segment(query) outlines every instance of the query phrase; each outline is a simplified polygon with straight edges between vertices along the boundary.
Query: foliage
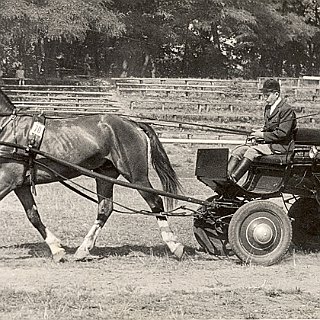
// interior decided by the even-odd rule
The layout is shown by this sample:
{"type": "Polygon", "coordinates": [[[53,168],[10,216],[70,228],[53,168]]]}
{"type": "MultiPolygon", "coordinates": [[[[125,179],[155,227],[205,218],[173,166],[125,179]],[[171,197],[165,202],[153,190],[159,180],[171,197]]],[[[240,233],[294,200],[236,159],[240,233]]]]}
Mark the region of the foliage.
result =
{"type": "Polygon", "coordinates": [[[110,2],[101,0],[11,0],[2,0],[0,15],[0,41],[1,45],[0,50],[1,55],[11,62],[17,60],[30,66],[32,59],[43,59],[45,55],[44,43],[56,42],[57,46],[63,42],[72,43],[84,41],[89,31],[108,37],[120,36],[126,27],[120,21],[117,13],[109,9],[110,2]]]}
{"type": "Polygon", "coordinates": [[[75,69],[77,73],[100,73],[115,76],[148,76],[239,77],[254,78],[260,75],[279,75],[298,76],[305,73],[316,74],[320,71],[320,47],[319,43],[320,31],[320,7],[317,0],[134,0],[2,0],[0,15],[0,55],[9,68],[14,61],[20,61],[32,70],[40,59],[47,74],[53,73],[57,68],[70,70],[75,69]]]}

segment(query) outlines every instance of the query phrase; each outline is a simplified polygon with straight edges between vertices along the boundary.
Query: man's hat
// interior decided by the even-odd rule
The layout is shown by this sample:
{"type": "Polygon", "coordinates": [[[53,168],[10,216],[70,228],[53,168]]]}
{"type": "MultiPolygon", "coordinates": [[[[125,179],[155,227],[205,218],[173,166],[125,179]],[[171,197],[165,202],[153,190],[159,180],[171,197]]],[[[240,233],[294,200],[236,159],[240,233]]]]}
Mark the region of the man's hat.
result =
{"type": "Polygon", "coordinates": [[[262,90],[263,93],[280,92],[280,85],[278,81],[274,79],[268,79],[264,82],[262,90]]]}

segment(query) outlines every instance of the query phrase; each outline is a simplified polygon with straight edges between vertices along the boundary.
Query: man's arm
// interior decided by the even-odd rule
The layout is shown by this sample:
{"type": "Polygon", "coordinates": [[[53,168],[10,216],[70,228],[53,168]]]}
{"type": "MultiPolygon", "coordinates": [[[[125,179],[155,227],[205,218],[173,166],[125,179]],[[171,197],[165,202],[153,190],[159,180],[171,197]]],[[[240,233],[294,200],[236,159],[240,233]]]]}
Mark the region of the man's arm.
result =
{"type": "Polygon", "coordinates": [[[277,126],[271,131],[267,131],[263,132],[263,137],[266,143],[269,143],[280,142],[287,139],[292,133],[292,129],[293,129],[296,118],[295,113],[292,108],[289,107],[284,109],[280,111],[280,120],[278,126],[277,126]]]}

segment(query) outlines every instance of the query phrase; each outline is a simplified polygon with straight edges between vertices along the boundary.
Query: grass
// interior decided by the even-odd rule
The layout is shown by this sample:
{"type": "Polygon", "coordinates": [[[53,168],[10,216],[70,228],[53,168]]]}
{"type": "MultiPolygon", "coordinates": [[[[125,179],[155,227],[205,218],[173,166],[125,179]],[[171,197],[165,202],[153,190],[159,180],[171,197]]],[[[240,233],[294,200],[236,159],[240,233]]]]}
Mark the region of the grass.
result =
{"type": "Polygon", "coordinates": [[[0,291],[2,299],[0,303],[0,315],[6,315],[7,319],[88,319],[93,317],[97,319],[211,319],[213,315],[217,318],[228,318],[259,319],[262,315],[266,318],[313,318],[319,314],[318,299],[310,294],[299,292],[298,297],[292,297],[293,292],[283,292],[279,295],[266,297],[264,290],[251,289],[223,290],[218,289],[203,291],[178,290],[165,293],[144,294],[139,292],[138,288],[132,286],[99,295],[95,295],[84,287],[68,288],[62,296],[57,288],[50,288],[42,291],[32,292],[12,290],[8,289],[0,291]],[[268,306],[264,303],[268,300],[268,306]]]}
{"type": "MultiPolygon", "coordinates": [[[[182,262],[174,259],[162,242],[155,218],[146,216],[115,214],[111,217],[98,239],[94,253],[102,256],[102,260],[80,263],[73,262],[73,254],[96,218],[96,206],[65,189],[57,183],[38,187],[36,200],[44,223],[60,238],[67,251],[67,262],[58,265],[52,262],[47,248],[34,228],[30,225],[20,205],[14,195],[10,195],[1,202],[0,233],[0,319],[71,319],[170,319],[184,320],[203,319],[320,318],[319,269],[319,255],[297,252],[293,255],[287,255],[279,265],[268,267],[241,265],[237,259],[219,260],[205,254],[200,254],[195,251],[197,245],[193,237],[192,218],[170,218],[170,224],[179,238],[187,247],[187,256],[182,262]]],[[[212,195],[211,190],[200,183],[193,176],[195,150],[191,147],[177,148],[173,145],[170,149],[170,156],[182,181],[186,194],[203,200],[212,195]]],[[[116,187],[116,201],[137,209],[147,209],[146,205],[136,191],[116,187]]],[[[79,178],[88,187],[94,187],[94,182],[86,178],[79,178]]],[[[152,181],[155,186],[159,183],[152,174],[152,181]]],[[[198,205],[187,204],[192,208],[198,205]]]]}

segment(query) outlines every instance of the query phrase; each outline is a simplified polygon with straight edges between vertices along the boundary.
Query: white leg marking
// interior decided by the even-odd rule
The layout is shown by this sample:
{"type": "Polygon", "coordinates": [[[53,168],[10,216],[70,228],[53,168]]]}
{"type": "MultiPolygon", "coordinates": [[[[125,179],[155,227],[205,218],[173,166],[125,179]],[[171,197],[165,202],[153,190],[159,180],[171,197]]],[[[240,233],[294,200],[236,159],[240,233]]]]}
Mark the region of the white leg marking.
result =
{"type": "Polygon", "coordinates": [[[170,228],[167,220],[157,219],[163,241],[165,242],[170,250],[174,255],[180,259],[181,258],[182,258],[184,252],[184,248],[182,244],[178,242],[177,238],[173,233],[170,228]]]}
{"type": "Polygon", "coordinates": [[[83,242],[77,250],[75,254],[77,260],[78,259],[83,259],[88,256],[89,256],[89,252],[94,246],[97,238],[101,230],[101,226],[100,226],[98,221],[95,221],[94,225],[91,228],[88,233],[85,237],[83,242]]]}
{"type": "Polygon", "coordinates": [[[46,237],[45,241],[48,245],[50,249],[53,256],[54,261],[58,262],[61,261],[65,254],[65,251],[61,246],[60,240],[47,228],[46,229],[46,237]]]}

